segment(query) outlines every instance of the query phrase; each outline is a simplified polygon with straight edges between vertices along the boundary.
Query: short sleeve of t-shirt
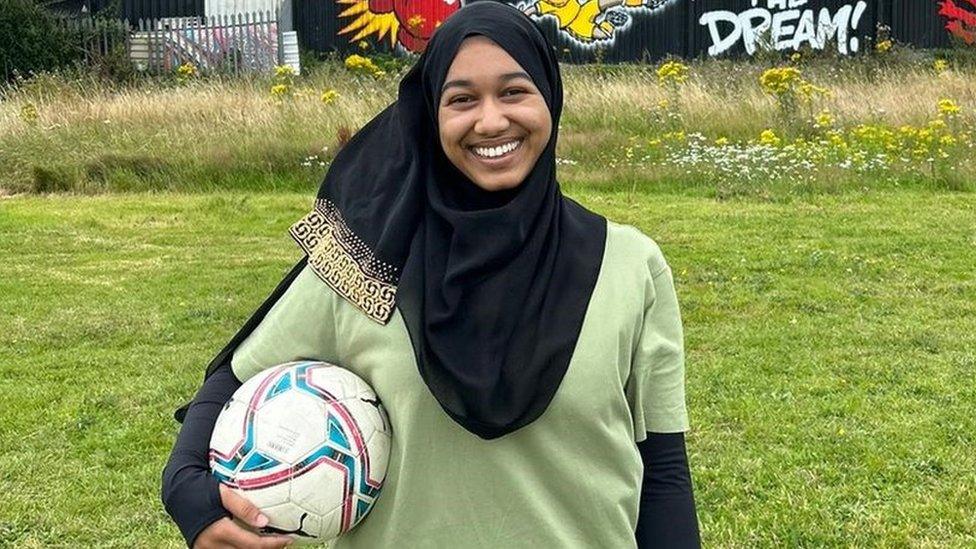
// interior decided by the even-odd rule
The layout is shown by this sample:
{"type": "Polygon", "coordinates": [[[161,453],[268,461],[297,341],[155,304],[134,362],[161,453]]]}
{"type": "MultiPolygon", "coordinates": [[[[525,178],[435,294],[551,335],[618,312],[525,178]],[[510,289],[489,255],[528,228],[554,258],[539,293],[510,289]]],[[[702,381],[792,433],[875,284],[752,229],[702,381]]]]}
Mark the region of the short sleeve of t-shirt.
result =
{"type": "Polygon", "coordinates": [[[664,262],[664,267],[650,275],[646,294],[643,320],[636,344],[631,371],[626,387],[626,394],[633,416],[636,442],[646,439],[646,432],[665,433],[684,432],[690,428],[685,402],[684,377],[684,350],[682,322],[670,267],[664,262]]]}
{"type": "Polygon", "coordinates": [[[259,325],[241,344],[234,352],[231,363],[234,374],[242,382],[267,368],[287,362],[308,359],[332,362],[336,361],[337,349],[332,292],[322,291],[324,284],[310,268],[306,266],[268,313],[259,325]]]}

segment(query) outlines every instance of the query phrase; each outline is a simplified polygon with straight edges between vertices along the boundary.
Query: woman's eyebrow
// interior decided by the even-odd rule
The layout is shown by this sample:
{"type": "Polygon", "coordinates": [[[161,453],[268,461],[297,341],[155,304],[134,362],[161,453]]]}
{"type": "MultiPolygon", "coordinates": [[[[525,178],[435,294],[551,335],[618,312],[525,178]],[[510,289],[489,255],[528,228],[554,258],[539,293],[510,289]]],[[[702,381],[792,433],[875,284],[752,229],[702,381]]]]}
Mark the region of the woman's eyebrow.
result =
{"type": "MultiPolygon", "coordinates": [[[[499,80],[504,83],[514,79],[521,78],[531,81],[531,77],[526,73],[522,71],[517,71],[515,72],[505,73],[499,77],[499,80]]],[[[457,79],[445,83],[442,87],[441,91],[442,95],[449,87],[471,87],[473,83],[469,80],[461,79],[457,79]]]]}

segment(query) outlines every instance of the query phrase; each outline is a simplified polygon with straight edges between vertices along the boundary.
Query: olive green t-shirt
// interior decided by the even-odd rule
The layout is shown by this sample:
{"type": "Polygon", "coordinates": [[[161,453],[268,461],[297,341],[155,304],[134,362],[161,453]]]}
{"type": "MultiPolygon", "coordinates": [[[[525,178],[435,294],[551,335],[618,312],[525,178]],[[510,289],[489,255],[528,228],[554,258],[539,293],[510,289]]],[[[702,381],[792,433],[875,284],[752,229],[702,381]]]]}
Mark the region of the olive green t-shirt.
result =
{"type": "Polygon", "coordinates": [[[256,329],[235,352],[231,367],[242,382],[269,366],[300,359],[324,360],[350,369],[370,384],[386,407],[392,427],[392,447],[385,484],[369,516],[334,544],[337,549],[425,548],[466,549],[536,548],[633,548],[643,467],[635,442],[645,439],[645,432],[683,432],[689,428],[684,391],[684,360],[682,327],[671,272],[658,246],[635,228],[608,221],[607,240],[600,272],[567,373],[544,415],[521,429],[489,442],[466,431],[447,416],[420,377],[408,333],[398,310],[384,326],[370,319],[336,293],[306,266],[256,329]]]}

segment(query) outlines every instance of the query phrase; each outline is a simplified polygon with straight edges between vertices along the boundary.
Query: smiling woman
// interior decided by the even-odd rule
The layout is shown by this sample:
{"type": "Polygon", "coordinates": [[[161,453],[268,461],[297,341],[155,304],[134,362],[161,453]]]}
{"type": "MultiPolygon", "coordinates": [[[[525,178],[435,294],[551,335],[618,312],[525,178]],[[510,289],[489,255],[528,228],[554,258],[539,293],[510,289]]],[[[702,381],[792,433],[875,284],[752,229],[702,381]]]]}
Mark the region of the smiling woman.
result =
{"type": "Polygon", "coordinates": [[[447,158],[479,188],[489,191],[510,189],[520,185],[535,164],[550,138],[552,122],[548,106],[529,75],[504,49],[483,36],[473,36],[463,42],[447,74],[437,115],[440,141],[447,158]]]}
{"type": "Polygon", "coordinates": [[[355,372],[373,388],[388,410],[393,434],[387,481],[368,518],[336,541],[335,549],[402,547],[493,549],[501,547],[698,547],[699,537],[683,435],[689,426],[684,397],[683,333],[671,272],[658,245],[635,229],[611,222],[562,195],[556,176],[555,149],[562,106],[562,79],[551,47],[525,13],[496,2],[474,2],[461,10],[436,30],[425,52],[400,83],[397,101],[374,118],[340,151],[325,177],[313,210],[292,227],[291,233],[306,254],[208,368],[208,378],[185,415],[184,426],[163,479],[164,502],[189,542],[201,546],[281,544],[283,540],[249,533],[225,517],[230,513],[254,527],[264,526],[257,510],[219,488],[206,467],[207,440],[220,407],[241,383],[269,367],[300,358],[329,361],[355,372]]]}

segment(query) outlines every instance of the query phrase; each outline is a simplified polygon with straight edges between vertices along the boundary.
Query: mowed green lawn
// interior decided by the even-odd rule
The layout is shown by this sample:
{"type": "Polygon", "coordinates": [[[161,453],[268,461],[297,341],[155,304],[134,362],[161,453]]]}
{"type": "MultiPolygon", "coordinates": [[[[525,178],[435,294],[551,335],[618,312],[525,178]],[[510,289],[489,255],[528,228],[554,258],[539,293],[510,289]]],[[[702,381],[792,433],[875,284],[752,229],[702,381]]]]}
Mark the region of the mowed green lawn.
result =
{"type": "MultiPolygon", "coordinates": [[[[660,243],[675,273],[686,328],[688,398],[693,427],[688,441],[704,542],[708,547],[973,547],[976,537],[976,195],[909,190],[816,196],[778,203],[748,199],[720,202],[707,197],[667,194],[646,195],[578,189],[569,194],[614,220],[635,224],[660,243]]],[[[182,540],[159,503],[159,477],[178,427],[170,415],[198,386],[204,366],[300,255],[285,231],[312,203],[306,194],[172,195],[14,197],[0,203],[0,546],[30,547],[51,546],[178,547],[182,540]]]]}

